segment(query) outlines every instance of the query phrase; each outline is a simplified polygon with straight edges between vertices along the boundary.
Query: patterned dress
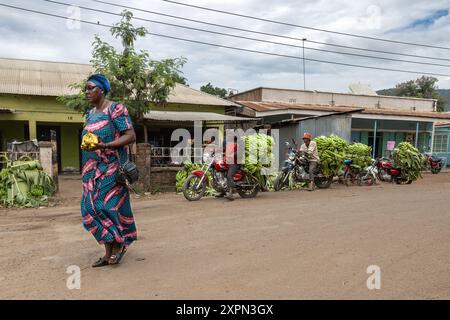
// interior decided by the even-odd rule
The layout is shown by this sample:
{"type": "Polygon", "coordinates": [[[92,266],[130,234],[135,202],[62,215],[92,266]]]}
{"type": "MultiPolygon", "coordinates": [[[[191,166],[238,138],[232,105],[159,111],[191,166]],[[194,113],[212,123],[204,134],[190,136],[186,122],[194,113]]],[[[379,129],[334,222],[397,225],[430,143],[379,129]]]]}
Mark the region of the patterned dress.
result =
{"type": "MultiPolygon", "coordinates": [[[[83,190],[81,204],[81,209],[83,225],[86,230],[92,233],[99,244],[111,243],[115,240],[127,247],[138,238],[134,219],[130,204],[129,189],[116,183],[119,164],[118,157],[121,164],[127,160],[127,151],[123,148],[91,151],[82,150],[82,174],[83,190]]],[[[86,115],[86,124],[82,133],[83,137],[88,131],[98,136],[99,142],[107,143],[117,139],[125,131],[132,128],[132,123],[127,110],[123,104],[113,103],[110,107],[105,109],[102,113],[95,113],[95,107],[86,115]]]]}

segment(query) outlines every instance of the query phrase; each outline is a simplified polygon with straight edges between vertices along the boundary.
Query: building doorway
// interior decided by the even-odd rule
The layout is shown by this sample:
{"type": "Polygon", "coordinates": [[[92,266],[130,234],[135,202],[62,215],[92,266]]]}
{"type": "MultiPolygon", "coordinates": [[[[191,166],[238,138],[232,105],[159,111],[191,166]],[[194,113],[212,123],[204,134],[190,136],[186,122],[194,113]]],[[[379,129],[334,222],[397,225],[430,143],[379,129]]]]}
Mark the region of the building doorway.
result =
{"type": "Polygon", "coordinates": [[[374,136],[373,132],[369,132],[368,139],[368,144],[375,152],[374,156],[376,157],[374,158],[380,157],[382,153],[381,151],[382,149],[382,133],[377,133],[375,139],[375,149],[374,148],[374,136]]]}

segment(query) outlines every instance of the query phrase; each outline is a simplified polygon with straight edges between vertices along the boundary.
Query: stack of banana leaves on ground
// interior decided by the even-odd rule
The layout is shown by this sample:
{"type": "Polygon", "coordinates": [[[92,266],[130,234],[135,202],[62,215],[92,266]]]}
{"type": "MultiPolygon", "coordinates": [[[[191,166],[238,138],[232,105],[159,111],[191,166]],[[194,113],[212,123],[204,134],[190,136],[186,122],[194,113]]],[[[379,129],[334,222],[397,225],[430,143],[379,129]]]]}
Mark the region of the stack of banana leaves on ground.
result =
{"type": "Polygon", "coordinates": [[[347,146],[346,150],[346,154],[345,158],[352,161],[351,167],[358,172],[369,166],[371,163],[372,158],[371,157],[372,148],[370,146],[360,143],[354,143],[347,146]]]}
{"type": "Polygon", "coordinates": [[[0,206],[11,207],[19,207],[23,208],[43,206],[48,204],[48,197],[52,195],[55,191],[55,185],[53,180],[49,175],[45,173],[39,161],[28,158],[28,160],[19,160],[21,161],[8,162],[7,166],[0,171],[0,206]]]}
{"type": "Polygon", "coordinates": [[[409,180],[416,181],[419,177],[422,178],[421,172],[424,168],[423,167],[423,157],[416,147],[412,146],[409,142],[400,142],[394,150],[392,155],[395,165],[400,168],[407,176],[409,180]]]}
{"type": "Polygon", "coordinates": [[[348,143],[343,139],[336,135],[332,134],[329,136],[320,136],[315,138],[314,141],[316,141],[317,145],[318,152],[321,164],[323,165],[324,175],[329,176],[333,176],[337,175],[342,171],[343,167],[343,161],[345,160],[348,143]]]}

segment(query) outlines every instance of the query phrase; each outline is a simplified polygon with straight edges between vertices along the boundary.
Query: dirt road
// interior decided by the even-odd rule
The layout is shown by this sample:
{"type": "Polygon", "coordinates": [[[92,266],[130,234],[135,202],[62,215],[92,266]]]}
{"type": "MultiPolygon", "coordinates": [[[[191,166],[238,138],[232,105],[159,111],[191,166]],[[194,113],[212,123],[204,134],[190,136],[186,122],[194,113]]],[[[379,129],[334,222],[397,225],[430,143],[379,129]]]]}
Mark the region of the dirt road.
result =
{"type": "Polygon", "coordinates": [[[132,201],[138,226],[139,239],[128,251],[120,266],[91,269],[90,264],[102,255],[102,249],[82,227],[78,203],[79,185],[77,180],[63,180],[64,204],[51,208],[24,210],[0,210],[0,299],[15,299],[240,299],[446,299],[450,299],[450,173],[444,173],[437,175],[426,174],[424,179],[410,185],[402,186],[387,184],[371,187],[347,187],[335,184],[331,189],[313,192],[297,191],[262,193],[255,199],[239,199],[231,203],[222,199],[205,199],[190,204],[180,196],[168,194],[132,201]],[[81,290],[68,290],[66,286],[67,268],[71,265],[81,266],[81,290]],[[381,271],[381,290],[368,290],[366,282],[369,275],[365,272],[370,265],[379,266],[381,271]]]}

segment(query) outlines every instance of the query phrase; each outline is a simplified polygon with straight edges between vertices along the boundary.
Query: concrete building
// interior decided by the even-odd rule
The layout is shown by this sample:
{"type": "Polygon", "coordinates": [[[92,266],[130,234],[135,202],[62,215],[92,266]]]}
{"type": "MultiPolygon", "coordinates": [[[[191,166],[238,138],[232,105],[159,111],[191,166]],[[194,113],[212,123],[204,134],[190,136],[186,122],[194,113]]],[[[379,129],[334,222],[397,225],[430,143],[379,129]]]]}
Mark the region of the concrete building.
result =
{"type": "MultiPolygon", "coordinates": [[[[397,144],[403,141],[409,141],[423,152],[433,150],[432,138],[435,123],[450,120],[450,114],[436,112],[436,100],[400,97],[376,96],[326,92],[267,88],[258,88],[233,95],[230,99],[242,106],[236,110],[236,114],[262,118],[262,124],[279,127],[282,122],[285,126],[290,121],[299,121],[306,118],[346,114],[344,118],[352,124],[338,130],[339,126],[333,126],[334,121],[328,120],[328,127],[319,126],[320,130],[312,133],[317,135],[326,132],[339,134],[349,141],[361,142],[370,145],[373,150],[373,156],[380,156],[389,155],[388,141],[393,141],[397,144]]],[[[324,124],[324,120],[315,120],[324,124]]]]}

